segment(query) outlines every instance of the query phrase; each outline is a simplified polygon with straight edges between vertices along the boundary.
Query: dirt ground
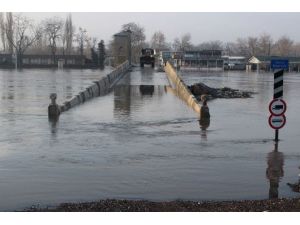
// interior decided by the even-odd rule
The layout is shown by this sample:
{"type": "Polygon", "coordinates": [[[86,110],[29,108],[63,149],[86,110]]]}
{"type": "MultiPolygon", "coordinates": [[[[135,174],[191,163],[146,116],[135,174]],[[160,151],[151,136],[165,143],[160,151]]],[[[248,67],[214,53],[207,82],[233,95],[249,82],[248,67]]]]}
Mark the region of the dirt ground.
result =
{"type": "Polygon", "coordinates": [[[229,201],[215,202],[206,202],[184,201],[156,202],[141,200],[133,201],[135,200],[117,200],[111,199],[95,201],[96,202],[72,203],[63,203],[55,207],[41,208],[32,207],[23,211],[56,212],[261,212],[265,211],[278,212],[300,212],[300,198],[295,198],[293,199],[284,199],[262,200],[229,201]]]}

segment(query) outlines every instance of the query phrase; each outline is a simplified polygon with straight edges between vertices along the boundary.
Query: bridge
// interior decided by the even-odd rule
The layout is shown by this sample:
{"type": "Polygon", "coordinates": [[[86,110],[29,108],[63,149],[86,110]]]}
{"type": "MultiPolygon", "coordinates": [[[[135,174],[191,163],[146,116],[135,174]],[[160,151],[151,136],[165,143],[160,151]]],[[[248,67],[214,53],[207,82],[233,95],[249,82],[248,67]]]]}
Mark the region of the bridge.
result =
{"type": "MultiPolygon", "coordinates": [[[[56,103],[57,95],[58,94],[54,93],[50,94],[51,103],[48,107],[48,114],[49,120],[58,120],[60,114],[64,112],[69,110],[74,107],[84,103],[96,97],[103,96],[110,92],[118,82],[120,80],[131,70],[132,66],[127,60],[118,66],[111,72],[105,76],[100,80],[94,81],[92,85],[86,88],[86,90],[82,91],[69,100],[60,105],[56,103]]],[[[206,99],[203,97],[203,105],[198,101],[188,88],[181,77],[179,76],[174,68],[170,62],[167,62],[164,69],[170,84],[167,88],[167,91],[171,92],[179,98],[186,103],[186,105],[195,111],[198,116],[200,121],[207,120],[210,118],[209,109],[206,103],[206,99]]]]}

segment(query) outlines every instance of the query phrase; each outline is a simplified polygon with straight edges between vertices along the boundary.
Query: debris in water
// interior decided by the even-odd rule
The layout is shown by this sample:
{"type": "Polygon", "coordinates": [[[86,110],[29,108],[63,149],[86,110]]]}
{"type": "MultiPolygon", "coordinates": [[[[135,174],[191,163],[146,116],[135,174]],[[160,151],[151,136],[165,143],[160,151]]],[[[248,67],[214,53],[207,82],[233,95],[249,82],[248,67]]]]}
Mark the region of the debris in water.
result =
{"type": "Polygon", "coordinates": [[[202,83],[196,83],[188,87],[192,93],[199,101],[201,96],[202,95],[206,95],[208,100],[216,98],[250,98],[252,97],[251,94],[255,94],[254,92],[246,91],[241,91],[237,89],[232,89],[228,87],[220,88],[212,88],[202,83]]]}

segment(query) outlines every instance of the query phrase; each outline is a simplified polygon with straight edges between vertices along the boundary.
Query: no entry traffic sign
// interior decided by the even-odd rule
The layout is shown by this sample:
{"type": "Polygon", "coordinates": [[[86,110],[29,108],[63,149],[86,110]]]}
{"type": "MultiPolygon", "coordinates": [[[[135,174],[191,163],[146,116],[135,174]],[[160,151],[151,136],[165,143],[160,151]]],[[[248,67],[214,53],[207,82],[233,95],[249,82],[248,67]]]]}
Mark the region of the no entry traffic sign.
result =
{"type": "Polygon", "coordinates": [[[286,123],[286,119],[285,115],[276,116],[274,115],[270,115],[268,122],[269,120],[269,124],[272,128],[277,130],[282,128],[285,124],[286,123]]]}
{"type": "Polygon", "coordinates": [[[288,69],[289,68],[289,64],[288,60],[276,59],[278,60],[272,60],[271,63],[271,68],[275,70],[279,70],[274,73],[274,86],[273,101],[270,102],[269,106],[269,110],[271,114],[268,121],[270,126],[274,129],[275,129],[275,141],[278,142],[279,140],[278,135],[279,137],[279,129],[283,127],[284,126],[286,122],[286,118],[284,114],[286,111],[286,107],[287,109],[286,103],[282,100],[283,96],[283,79],[284,69],[288,69]]]}
{"type": "Polygon", "coordinates": [[[269,106],[269,110],[272,115],[277,116],[283,115],[286,112],[287,106],[284,100],[280,99],[274,99],[270,102],[269,106]]]}

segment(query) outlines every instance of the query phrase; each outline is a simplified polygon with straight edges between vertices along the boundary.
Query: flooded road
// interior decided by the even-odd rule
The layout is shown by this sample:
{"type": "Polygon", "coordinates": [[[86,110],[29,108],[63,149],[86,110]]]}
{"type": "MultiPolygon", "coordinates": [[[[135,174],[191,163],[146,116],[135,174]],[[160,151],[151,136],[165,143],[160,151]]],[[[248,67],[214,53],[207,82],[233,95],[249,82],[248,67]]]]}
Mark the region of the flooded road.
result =
{"type": "Polygon", "coordinates": [[[188,73],[181,75],[188,85],[200,81],[212,87],[228,86],[234,88],[259,92],[250,99],[218,99],[208,102],[212,119],[207,129],[201,128],[196,114],[166,88],[169,84],[166,75],[145,67],[144,69],[136,68],[122,79],[111,93],[105,96],[96,98],[64,113],[56,124],[48,123],[47,108],[49,101],[49,93],[57,91],[59,104],[102,77],[108,71],[76,70],[65,71],[33,70],[25,70],[20,72],[5,70],[0,71],[0,181],[0,211],[13,210],[39,204],[43,206],[73,201],[88,201],[106,198],[164,200],[184,199],[189,200],[216,200],[261,199],[300,196],[291,191],[286,182],[295,183],[298,178],[300,162],[299,139],[300,122],[299,118],[300,78],[299,74],[285,74],[284,98],[287,102],[287,124],[280,132],[280,142],[276,151],[273,141],[274,132],[268,125],[268,105],[273,93],[273,74],[262,74],[238,72],[203,73],[188,73]]]}

